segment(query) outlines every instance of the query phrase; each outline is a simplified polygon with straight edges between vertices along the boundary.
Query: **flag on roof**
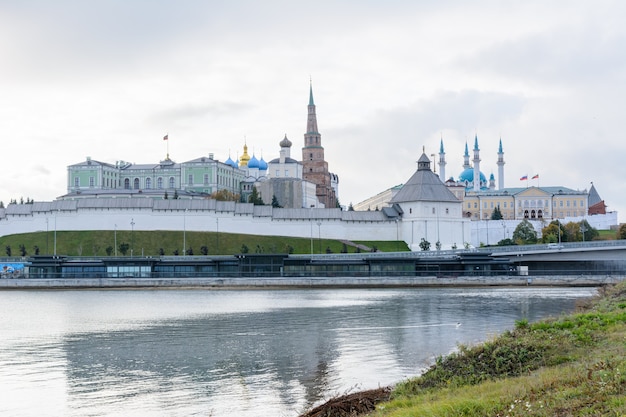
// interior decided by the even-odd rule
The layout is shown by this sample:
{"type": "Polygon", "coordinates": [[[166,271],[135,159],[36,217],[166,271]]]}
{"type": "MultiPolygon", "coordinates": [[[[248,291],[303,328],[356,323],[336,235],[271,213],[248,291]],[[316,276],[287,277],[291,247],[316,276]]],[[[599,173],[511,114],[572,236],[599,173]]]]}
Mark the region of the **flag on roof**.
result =
{"type": "Polygon", "coordinates": [[[168,134],[166,134],[163,138],[164,141],[167,141],[168,139],[168,134]]]}
{"type": "Polygon", "coordinates": [[[537,174],[533,176],[532,179],[538,179],[539,178],[539,174],[537,174]]]}
{"type": "Polygon", "coordinates": [[[525,175],[521,177],[520,180],[523,181],[528,179],[528,177],[529,176],[525,175]]]}

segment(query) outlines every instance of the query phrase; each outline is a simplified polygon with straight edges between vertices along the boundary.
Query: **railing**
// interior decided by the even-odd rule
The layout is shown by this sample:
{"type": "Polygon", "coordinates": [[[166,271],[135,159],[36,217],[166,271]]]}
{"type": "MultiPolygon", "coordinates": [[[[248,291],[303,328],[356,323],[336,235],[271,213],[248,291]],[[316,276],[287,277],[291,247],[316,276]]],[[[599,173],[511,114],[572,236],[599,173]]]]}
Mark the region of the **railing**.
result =
{"type": "Polygon", "coordinates": [[[221,272],[207,273],[193,272],[173,273],[165,275],[161,273],[142,274],[131,274],[125,275],[100,273],[89,275],[50,273],[40,276],[26,273],[3,277],[1,279],[9,279],[22,278],[35,280],[40,279],[140,279],[221,278],[279,278],[302,277],[429,277],[448,278],[514,276],[525,277],[575,276],[623,276],[625,271],[603,270],[564,270],[530,271],[522,275],[516,270],[457,270],[391,271],[387,270],[383,271],[328,271],[318,270],[314,271],[300,270],[293,270],[282,273],[262,272],[249,273],[245,272],[221,272]]]}

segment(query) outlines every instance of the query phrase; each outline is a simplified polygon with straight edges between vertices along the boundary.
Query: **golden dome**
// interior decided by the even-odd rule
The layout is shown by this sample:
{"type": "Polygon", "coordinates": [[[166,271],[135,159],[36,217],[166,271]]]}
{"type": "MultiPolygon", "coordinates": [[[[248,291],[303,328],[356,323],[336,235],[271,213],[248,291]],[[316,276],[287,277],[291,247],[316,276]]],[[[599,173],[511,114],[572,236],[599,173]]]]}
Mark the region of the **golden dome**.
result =
{"type": "Polygon", "coordinates": [[[246,167],[248,163],[248,162],[251,158],[248,154],[248,149],[247,144],[244,144],[243,150],[243,154],[242,155],[239,159],[239,164],[240,168],[246,167]]]}

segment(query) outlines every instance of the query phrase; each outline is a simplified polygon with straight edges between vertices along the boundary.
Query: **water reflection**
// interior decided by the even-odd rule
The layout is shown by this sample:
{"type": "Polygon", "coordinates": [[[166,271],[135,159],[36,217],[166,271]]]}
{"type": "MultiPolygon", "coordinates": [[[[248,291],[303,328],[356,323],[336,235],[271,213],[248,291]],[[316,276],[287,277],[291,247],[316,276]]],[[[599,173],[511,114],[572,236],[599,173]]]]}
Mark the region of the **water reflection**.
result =
{"type": "Polygon", "coordinates": [[[28,293],[0,293],[6,315],[28,313],[1,325],[5,338],[0,346],[0,390],[8,389],[13,395],[0,409],[13,415],[37,415],[38,409],[16,399],[36,391],[44,393],[50,411],[58,415],[286,415],[293,415],[326,398],[352,390],[387,385],[416,374],[429,365],[436,356],[450,352],[459,344],[479,341],[513,326],[518,318],[533,320],[572,309],[576,299],[594,293],[588,289],[416,289],[401,290],[228,291],[220,292],[181,291],[99,291],[28,293]]]}

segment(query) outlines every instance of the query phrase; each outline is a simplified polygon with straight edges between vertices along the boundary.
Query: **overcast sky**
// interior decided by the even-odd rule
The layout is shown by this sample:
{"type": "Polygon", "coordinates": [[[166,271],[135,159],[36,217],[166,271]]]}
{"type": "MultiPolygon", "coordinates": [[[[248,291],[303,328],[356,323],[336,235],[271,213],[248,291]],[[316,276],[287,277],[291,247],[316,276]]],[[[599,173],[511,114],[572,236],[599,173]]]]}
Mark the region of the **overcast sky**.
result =
{"type": "Polygon", "coordinates": [[[520,176],[540,174],[539,182],[529,180],[528,185],[563,186],[584,191],[592,181],[610,209],[619,212],[621,221],[626,210],[626,2],[620,1],[325,1],[89,0],[4,0],[0,2],[0,115],[3,157],[0,186],[0,199],[6,204],[12,199],[52,200],[66,192],[67,166],[90,158],[105,162],[156,163],[166,156],[166,143],[161,139],[168,132],[170,157],[179,163],[212,153],[221,161],[241,155],[245,140],[251,153],[268,161],[278,156],[280,139],[286,134],[293,143],[292,156],[300,160],[306,123],[309,83],[312,79],[320,133],[330,170],[340,177],[339,199],[342,204],[357,203],[392,186],[408,181],[424,146],[427,154],[437,153],[442,136],[448,161],[445,174],[456,177],[462,170],[464,145],[478,135],[484,174],[496,173],[498,141],[503,138],[506,187],[527,186],[520,176]]]}

